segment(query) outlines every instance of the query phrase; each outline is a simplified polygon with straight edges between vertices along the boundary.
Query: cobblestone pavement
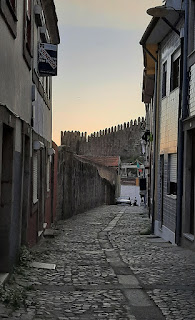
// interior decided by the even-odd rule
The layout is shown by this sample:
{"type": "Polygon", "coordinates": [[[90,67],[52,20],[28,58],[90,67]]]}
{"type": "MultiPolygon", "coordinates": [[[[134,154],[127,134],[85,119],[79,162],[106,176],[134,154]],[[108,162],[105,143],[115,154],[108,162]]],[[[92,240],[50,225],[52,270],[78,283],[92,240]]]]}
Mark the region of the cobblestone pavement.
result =
{"type": "Polygon", "coordinates": [[[26,292],[25,305],[21,304],[20,309],[14,310],[0,303],[0,319],[44,320],[91,320],[95,319],[112,320],[180,320],[195,319],[195,253],[172,245],[152,236],[140,235],[140,231],[146,230],[150,225],[146,210],[140,207],[118,206],[102,206],[74,217],[65,221],[60,221],[54,226],[56,237],[42,239],[34,249],[34,258],[37,262],[52,263],[56,264],[56,270],[39,269],[30,267],[22,269],[20,274],[16,275],[13,283],[6,284],[6,288],[22,289],[26,292]]]}

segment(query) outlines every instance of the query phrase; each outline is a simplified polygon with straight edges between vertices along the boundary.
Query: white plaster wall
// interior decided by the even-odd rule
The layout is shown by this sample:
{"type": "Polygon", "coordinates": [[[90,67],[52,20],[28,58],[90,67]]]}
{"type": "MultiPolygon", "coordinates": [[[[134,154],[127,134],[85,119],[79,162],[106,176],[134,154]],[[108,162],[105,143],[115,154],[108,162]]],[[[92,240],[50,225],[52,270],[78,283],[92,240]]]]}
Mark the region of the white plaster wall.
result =
{"type": "Polygon", "coordinates": [[[35,116],[33,130],[48,141],[51,141],[52,139],[52,110],[50,110],[37,90],[36,97],[36,101],[33,102],[33,103],[35,107],[35,116]]]}
{"type": "Polygon", "coordinates": [[[120,197],[122,198],[124,197],[126,199],[130,197],[132,204],[136,196],[137,201],[137,203],[139,206],[141,202],[140,193],[140,187],[138,186],[125,185],[121,185],[121,190],[120,197]]]}
{"type": "Polygon", "coordinates": [[[173,232],[165,226],[163,225],[161,228],[160,221],[156,220],[155,219],[154,234],[162,238],[167,241],[172,242],[170,243],[175,244],[175,233],[173,232]]]}
{"type": "Polygon", "coordinates": [[[18,115],[28,123],[32,122],[31,121],[31,82],[32,76],[23,57],[23,1],[17,1],[17,15],[18,19],[17,26],[17,37],[15,40],[12,36],[2,16],[0,16],[0,41],[1,45],[0,56],[0,80],[1,78],[0,87],[0,103],[4,104],[18,115]]]}
{"type": "MultiPolygon", "coordinates": [[[[166,97],[162,98],[160,95],[160,154],[169,153],[177,153],[177,142],[178,120],[179,93],[179,88],[174,89],[171,93],[170,88],[171,66],[171,57],[173,53],[180,49],[180,37],[173,31],[164,41],[161,46],[161,59],[160,63],[161,77],[161,88],[160,92],[162,93],[162,73],[163,65],[167,60],[167,85],[166,83],[167,92],[166,97]]],[[[176,28],[180,29],[182,27],[182,23],[181,25],[176,28]]]]}

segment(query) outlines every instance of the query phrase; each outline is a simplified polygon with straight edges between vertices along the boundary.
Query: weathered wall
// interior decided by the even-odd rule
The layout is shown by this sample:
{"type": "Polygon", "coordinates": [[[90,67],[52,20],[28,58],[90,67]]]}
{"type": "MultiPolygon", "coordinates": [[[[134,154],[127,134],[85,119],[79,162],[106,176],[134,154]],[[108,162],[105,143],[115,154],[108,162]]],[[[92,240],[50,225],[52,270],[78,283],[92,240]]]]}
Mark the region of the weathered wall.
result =
{"type": "Polygon", "coordinates": [[[58,191],[57,214],[58,219],[61,218],[67,218],[71,217],[71,216],[101,205],[105,203],[110,204],[114,203],[115,193],[115,188],[106,180],[101,178],[96,167],[93,164],[85,163],[77,159],[73,153],[66,150],[66,147],[60,147],[58,155],[58,191]]]}
{"type": "Polygon", "coordinates": [[[58,163],[58,147],[55,142],[52,142],[52,147],[55,151],[55,154],[53,158],[53,168],[52,166],[53,175],[51,179],[51,183],[53,184],[52,191],[53,189],[53,193],[52,210],[52,221],[53,223],[56,219],[56,215],[57,199],[57,187],[58,179],[57,181],[58,163]]]}
{"type": "Polygon", "coordinates": [[[119,156],[123,159],[129,159],[133,160],[141,156],[141,145],[140,140],[144,130],[145,126],[145,122],[144,118],[133,121],[107,129],[101,131],[93,134],[87,138],[86,133],[74,132],[61,132],[61,145],[64,145],[74,152],[81,155],[94,156],[119,156]]]}

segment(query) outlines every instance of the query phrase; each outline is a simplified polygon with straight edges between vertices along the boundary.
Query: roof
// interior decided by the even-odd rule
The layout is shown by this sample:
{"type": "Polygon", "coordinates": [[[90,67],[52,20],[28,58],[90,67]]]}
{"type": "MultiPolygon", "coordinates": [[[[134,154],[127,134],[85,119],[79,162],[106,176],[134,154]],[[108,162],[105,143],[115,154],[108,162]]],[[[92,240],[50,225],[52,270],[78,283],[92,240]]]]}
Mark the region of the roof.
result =
{"type": "MultiPolygon", "coordinates": [[[[170,31],[172,31],[171,27],[164,21],[161,18],[153,17],[150,22],[143,35],[140,41],[140,43],[143,47],[146,44],[157,44],[163,41],[163,40],[170,31]]],[[[171,12],[167,13],[166,18],[175,28],[176,26],[183,15],[182,11],[176,10],[172,10],[171,12]]]]}
{"type": "Polygon", "coordinates": [[[177,25],[183,15],[183,11],[179,10],[172,10],[168,11],[167,10],[166,19],[168,23],[163,20],[163,18],[155,17],[152,18],[143,35],[140,41],[140,43],[143,47],[144,68],[143,79],[142,101],[145,103],[150,103],[153,96],[154,88],[155,63],[157,60],[158,44],[161,43],[170,32],[173,32],[171,25],[177,29],[177,25]]]}
{"type": "Polygon", "coordinates": [[[89,156],[77,155],[77,157],[87,161],[89,161],[101,166],[116,168],[119,166],[120,161],[120,157],[118,156],[103,156],[97,157],[89,156]]]}

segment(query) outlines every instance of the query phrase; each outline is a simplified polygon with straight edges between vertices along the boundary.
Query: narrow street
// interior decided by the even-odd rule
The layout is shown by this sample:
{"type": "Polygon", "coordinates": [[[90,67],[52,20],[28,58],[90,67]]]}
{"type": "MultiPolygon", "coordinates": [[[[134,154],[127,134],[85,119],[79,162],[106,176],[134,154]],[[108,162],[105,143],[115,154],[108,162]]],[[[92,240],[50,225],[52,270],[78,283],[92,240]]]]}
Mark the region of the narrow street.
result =
{"type": "Polygon", "coordinates": [[[55,237],[42,239],[34,249],[36,261],[57,265],[55,270],[42,269],[29,267],[22,270],[21,274],[17,274],[11,286],[26,288],[26,306],[21,305],[19,309],[12,312],[10,308],[0,304],[0,319],[48,320],[91,320],[95,319],[126,320],[159,320],[163,319],[172,320],[182,320],[195,319],[195,271],[194,267],[195,259],[195,253],[173,245],[151,235],[139,235],[146,232],[150,224],[147,213],[143,207],[115,206],[103,206],[73,217],[65,221],[59,221],[54,228],[55,237]]]}

